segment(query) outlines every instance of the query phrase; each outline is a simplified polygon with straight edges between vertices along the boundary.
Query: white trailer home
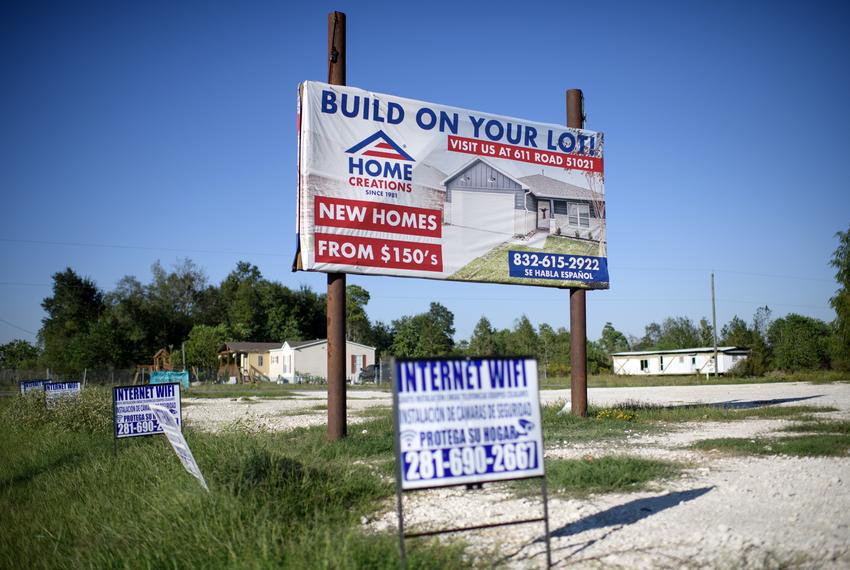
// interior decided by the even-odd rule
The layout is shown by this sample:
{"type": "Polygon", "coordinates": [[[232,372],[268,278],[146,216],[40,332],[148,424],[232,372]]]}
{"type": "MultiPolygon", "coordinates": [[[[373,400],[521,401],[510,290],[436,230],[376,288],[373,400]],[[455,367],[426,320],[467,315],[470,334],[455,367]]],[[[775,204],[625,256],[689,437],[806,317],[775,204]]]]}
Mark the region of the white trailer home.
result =
{"type": "MultiPolygon", "coordinates": [[[[619,352],[612,355],[612,366],[614,374],[629,375],[668,375],[711,374],[715,373],[714,354],[714,347],[687,348],[686,349],[619,352]]],[[[718,372],[723,375],[739,362],[748,356],[749,350],[739,347],[718,347],[718,372]]]]}
{"type": "MultiPolygon", "coordinates": [[[[285,383],[298,383],[300,378],[309,376],[327,379],[327,347],[328,343],[326,339],[319,339],[308,341],[287,341],[280,347],[269,351],[269,377],[274,381],[285,383]]],[[[370,364],[375,364],[375,348],[350,341],[346,341],[346,379],[350,382],[356,381],[361,370],[370,364]]]]}

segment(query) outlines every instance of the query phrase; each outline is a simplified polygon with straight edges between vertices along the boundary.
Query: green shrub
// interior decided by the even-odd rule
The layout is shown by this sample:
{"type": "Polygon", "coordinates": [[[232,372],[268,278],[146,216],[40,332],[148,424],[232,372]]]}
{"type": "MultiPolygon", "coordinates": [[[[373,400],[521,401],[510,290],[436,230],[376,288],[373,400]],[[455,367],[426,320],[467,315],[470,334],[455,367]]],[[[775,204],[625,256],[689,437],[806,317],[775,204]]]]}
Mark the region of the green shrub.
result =
{"type": "Polygon", "coordinates": [[[5,423],[16,425],[28,429],[34,429],[47,426],[54,426],[67,431],[93,433],[108,432],[113,424],[111,391],[106,388],[90,387],[81,391],[78,396],[62,398],[56,401],[52,407],[47,408],[44,392],[35,391],[16,397],[3,408],[2,417],[5,423]]]}

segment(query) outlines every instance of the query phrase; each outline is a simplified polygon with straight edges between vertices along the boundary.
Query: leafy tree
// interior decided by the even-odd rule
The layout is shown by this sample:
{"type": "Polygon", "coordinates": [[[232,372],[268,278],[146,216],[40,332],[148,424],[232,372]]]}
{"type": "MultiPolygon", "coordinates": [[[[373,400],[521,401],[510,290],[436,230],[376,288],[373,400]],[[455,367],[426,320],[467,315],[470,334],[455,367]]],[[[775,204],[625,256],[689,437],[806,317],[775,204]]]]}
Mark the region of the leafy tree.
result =
{"type": "Polygon", "coordinates": [[[81,372],[84,367],[93,365],[88,360],[91,351],[86,348],[86,336],[95,325],[104,309],[103,295],[91,279],[79,277],[70,267],[63,272],[59,272],[53,275],[53,295],[43,300],[42,305],[47,315],[42,322],[42,327],[39,332],[39,339],[44,349],[42,357],[47,367],[62,371],[81,372]]]}
{"type": "MultiPolygon", "coordinates": [[[[698,335],[699,341],[698,346],[713,346],[714,342],[714,327],[709,323],[707,319],[703,317],[699,322],[698,335]]],[[[686,349],[690,347],[682,347],[686,349]]]]}
{"type": "Polygon", "coordinates": [[[349,340],[362,343],[368,340],[371,326],[365,308],[370,299],[370,295],[366,289],[356,285],[348,285],[346,288],[346,338],[349,340]]]}
{"type": "Polygon", "coordinates": [[[658,323],[652,322],[645,326],[645,334],[639,341],[638,345],[635,349],[639,350],[650,350],[658,347],[661,341],[662,333],[662,327],[658,323]]]}
{"type": "Polygon", "coordinates": [[[721,328],[720,343],[726,346],[751,347],[753,342],[753,332],[744,320],[735,315],[729,322],[721,328]]]}
{"type": "Polygon", "coordinates": [[[608,356],[615,353],[629,350],[629,343],[625,335],[621,332],[615,329],[611,322],[606,322],[602,329],[601,336],[599,343],[601,350],[608,356]]]}
{"type": "Polygon", "coordinates": [[[522,315],[519,319],[517,319],[509,337],[509,343],[507,347],[507,354],[518,356],[537,356],[539,351],[539,339],[534,327],[526,315],[522,315]]]}
{"type": "Polygon", "coordinates": [[[454,316],[447,308],[437,302],[432,302],[428,312],[411,317],[406,316],[392,323],[395,333],[393,344],[391,348],[392,353],[399,357],[414,357],[443,356],[452,354],[454,347],[454,316]]]}
{"type": "Polygon", "coordinates": [[[587,340],[586,347],[587,369],[589,373],[594,374],[611,370],[611,360],[608,353],[601,343],[587,340]]]}
{"type": "Polygon", "coordinates": [[[768,338],[773,350],[774,363],[777,368],[784,370],[812,370],[824,368],[829,364],[827,345],[830,334],[829,326],[821,320],[792,313],[783,318],[775,320],[768,329],[768,338]]]}
{"type": "Polygon", "coordinates": [[[221,324],[214,326],[198,324],[193,327],[185,343],[186,361],[187,366],[196,369],[195,374],[198,375],[197,369],[212,370],[218,368],[218,350],[227,339],[227,331],[225,325],[221,324]]]}
{"type": "Polygon", "coordinates": [[[147,310],[150,317],[148,323],[151,340],[154,346],[149,346],[147,350],[179,345],[192,329],[193,324],[200,319],[207,282],[205,274],[190,259],[183,259],[175,264],[173,271],[166,271],[157,260],[151,267],[152,281],[146,289],[147,310]]]}
{"type": "Polygon", "coordinates": [[[830,341],[830,350],[833,367],[842,370],[850,370],[850,228],[845,232],[837,232],[839,244],[834,252],[830,263],[836,270],[836,277],[839,287],[834,296],[830,299],[830,303],[837,315],[833,325],[833,331],[830,341]]]}
{"type": "Polygon", "coordinates": [[[25,340],[18,339],[9,342],[0,346],[0,368],[7,369],[33,369],[37,367],[40,352],[37,346],[25,340]]]}
{"type": "Polygon", "coordinates": [[[540,347],[539,358],[543,360],[544,366],[544,378],[548,378],[549,373],[555,376],[564,376],[568,374],[570,370],[570,333],[564,327],[560,327],[556,330],[547,324],[541,324],[539,328],[539,345],[540,347]]]}
{"type": "Polygon", "coordinates": [[[658,343],[654,348],[661,349],[671,349],[692,348],[700,345],[700,335],[698,330],[691,319],[684,317],[671,317],[665,319],[661,326],[661,335],[658,343]]]}
{"type": "Polygon", "coordinates": [[[479,320],[474,329],[469,342],[468,354],[474,356],[493,356],[497,354],[496,332],[487,318],[483,315],[479,320]]]}
{"type": "Polygon", "coordinates": [[[394,332],[392,327],[382,322],[378,321],[371,327],[368,345],[375,346],[376,354],[376,359],[379,363],[385,355],[389,353],[394,339],[394,332]]]}
{"type": "Polygon", "coordinates": [[[747,359],[739,362],[736,366],[736,373],[745,376],[761,376],[770,369],[771,354],[766,338],[766,332],[770,318],[770,310],[767,306],[758,308],[754,315],[752,326],[748,325],[745,321],[736,315],[721,329],[721,344],[728,346],[735,346],[748,348],[750,353],[747,359]]]}

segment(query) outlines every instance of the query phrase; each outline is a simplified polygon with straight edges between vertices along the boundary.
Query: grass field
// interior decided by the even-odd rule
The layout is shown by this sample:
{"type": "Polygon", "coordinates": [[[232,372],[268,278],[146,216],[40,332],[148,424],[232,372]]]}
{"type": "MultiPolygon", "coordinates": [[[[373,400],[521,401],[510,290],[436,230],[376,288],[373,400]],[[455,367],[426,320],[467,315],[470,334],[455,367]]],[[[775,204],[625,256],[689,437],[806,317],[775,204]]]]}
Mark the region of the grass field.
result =
{"type": "MultiPolygon", "coordinates": [[[[324,426],[281,433],[250,433],[237,429],[215,434],[186,430],[186,437],[212,491],[207,494],[184,470],[163,437],[123,439],[113,453],[110,390],[89,388],[80,399],[47,412],[38,397],[8,398],[0,403],[0,554],[0,568],[339,568],[398,568],[397,536],[363,532],[359,520],[377,511],[394,495],[392,423],[389,408],[368,410],[369,418],[341,442],[328,445],[324,426]]],[[[589,419],[558,414],[559,406],[543,407],[543,431],[547,446],[623,437],[631,433],[661,429],[662,422],[753,417],[789,417],[823,409],[770,407],[751,410],[725,410],[710,406],[659,408],[624,405],[618,408],[591,408],[589,419]]],[[[599,457],[579,460],[547,459],[547,476],[552,492],[573,496],[637,490],[657,480],[676,476],[678,464],[625,457],[599,457]]],[[[410,568],[488,568],[493,561],[483,557],[472,559],[463,542],[416,541],[410,541],[410,568]]],[[[787,439],[819,438],[830,449],[846,449],[848,422],[807,422],[801,434],[787,439]]],[[[530,483],[515,483],[516,493],[527,494],[530,483]]]]}
{"type": "Polygon", "coordinates": [[[785,427],[782,431],[801,434],[785,437],[737,438],[719,438],[702,440],[691,445],[695,449],[715,451],[735,455],[780,455],[801,456],[846,457],[850,451],[850,421],[826,421],[814,419],[785,427]]]}
{"type": "MultiPolygon", "coordinates": [[[[609,374],[589,374],[587,382],[589,388],[677,386],[778,383],[793,382],[808,382],[815,383],[850,382],[850,374],[845,372],[827,371],[811,371],[813,372],[775,373],[760,377],[744,377],[722,376],[718,378],[711,377],[707,378],[703,375],[659,376],[632,376],[609,374]]],[[[551,389],[568,389],[570,385],[570,377],[554,377],[540,378],[540,388],[544,390],[551,389]]]]}
{"type": "MultiPolygon", "coordinates": [[[[0,567],[5,568],[397,568],[399,564],[396,536],[362,533],[358,521],[394,492],[386,475],[392,455],[391,427],[388,418],[376,419],[338,445],[326,445],[323,429],[297,431],[292,433],[251,435],[235,432],[215,435],[186,431],[186,437],[212,491],[208,494],[186,473],[162,436],[122,440],[115,455],[110,432],[73,432],[48,422],[41,428],[23,429],[3,413],[0,426],[4,435],[0,444],[0,567]]],[[[411,544],[410,565],[415,568],[467,568],[476,561],[466,560],[461,544],[450,546],[418,541],[411,544]]]]}

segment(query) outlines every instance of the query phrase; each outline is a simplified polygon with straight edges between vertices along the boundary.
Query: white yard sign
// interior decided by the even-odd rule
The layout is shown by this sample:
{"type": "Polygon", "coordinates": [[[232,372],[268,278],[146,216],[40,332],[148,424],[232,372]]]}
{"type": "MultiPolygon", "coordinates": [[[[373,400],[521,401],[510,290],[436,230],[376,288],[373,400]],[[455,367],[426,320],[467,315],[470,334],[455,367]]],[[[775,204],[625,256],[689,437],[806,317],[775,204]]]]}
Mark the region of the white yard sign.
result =
{"type": "Polygon", "coordinates": [[[519,358],[493,358],[487,359],[398,360],[394,368],[394,388],[397,456],[401,488],[405,490],[544,476],[542,435],[536,360],[519,358]]]}
{"type": "Polygon", "coordinates": [[[178,426],[181,422],[181,396],[179,383],[133,386],[118,386],[113,388],[114,436],[119,439],[123,438],[150,435],[163,433],[163,428],[150,408],[152,404],[158,405],[168,409],[178,426]]]}
{"type": "Polygon", "coordinates": [[[44,384],[45,398],[47,407],[54,407],[62,398],[75,397],[79,395],[81,391],[81,382],[77,381],[69,382],[49,382],[44,384]]]}

